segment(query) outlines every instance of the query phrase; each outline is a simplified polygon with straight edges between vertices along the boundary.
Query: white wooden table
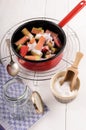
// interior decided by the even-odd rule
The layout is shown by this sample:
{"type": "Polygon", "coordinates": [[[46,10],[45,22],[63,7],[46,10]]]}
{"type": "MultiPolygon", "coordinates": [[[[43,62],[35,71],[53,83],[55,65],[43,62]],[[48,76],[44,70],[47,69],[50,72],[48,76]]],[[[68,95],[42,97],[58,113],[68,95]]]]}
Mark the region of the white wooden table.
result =
{"type": "MultiPolygon", "coordinates": [[[[72,19],[68,24],[77,34],[79,38],[80,42],[80,48],[82,53],[84,53],[84,56],[80,64],[79,69],[79,76],[81,83],[78,97],[75,100],[68,104],[63,104],[56,101],[51,92],[50,87],[50,82],[49,80],[45,82],[40,82],[39,85],[38,92],[39,90],[44,101],[47,105],[49,107],[50,111],[31,128],[31,130],[58,130],[56,129],[63,130],[86,130],[86,75],[85,77],[86,71],[86,6],[85,8],[81,10],[79,14],[72,19]]],[[[10,27],[23,20],[35,17],[47,17],[54,18],[60,20],[77,4],[80,0],[34,0],[0,0],[0,40],[4,34],[10,27]]]]}

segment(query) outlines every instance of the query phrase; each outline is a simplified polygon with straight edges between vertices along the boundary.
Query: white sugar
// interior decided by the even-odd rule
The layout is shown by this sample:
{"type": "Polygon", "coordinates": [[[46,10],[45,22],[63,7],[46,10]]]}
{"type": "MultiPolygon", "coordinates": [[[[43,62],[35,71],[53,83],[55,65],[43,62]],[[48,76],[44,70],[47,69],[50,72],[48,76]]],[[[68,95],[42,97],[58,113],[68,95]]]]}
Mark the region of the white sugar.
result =
{"type": "Polygon", "coordinates": [[[55,87],[54,85],[55,90],[59,92],[59,94],[63,97],[68,97],[73,96],[76,92],[77,90],[70,91],[70,83],[67,81],[62,84],[64,85],[60,85],[59,81],[63,79],[64,78],[59,78],[55,83],[55,87]]]}

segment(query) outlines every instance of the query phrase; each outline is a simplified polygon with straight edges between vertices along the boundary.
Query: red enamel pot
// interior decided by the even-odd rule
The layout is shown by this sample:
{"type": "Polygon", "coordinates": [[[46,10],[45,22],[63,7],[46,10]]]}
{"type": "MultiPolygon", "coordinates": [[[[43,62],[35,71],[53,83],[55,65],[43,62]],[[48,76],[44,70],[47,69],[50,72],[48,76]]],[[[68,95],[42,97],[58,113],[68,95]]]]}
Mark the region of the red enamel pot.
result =
{"type": "Polygon", "coordinates": [[[11,44],[13,52],[14,52],[18,59],[18,62],[24,67],[30,70],[35,71],[43,71],[48,70],[56,66],[61,60],[63,55],[63,51],[65,47],[66,43],[66,36],[64,30],[62,28],[65,24],[71,20],[86,4],[86,1],[84,0],[82,1],[76,5],[76,7],[70,12],[69,13],[66,17],[61,20],[58,25],[51,21],[45,19],[41,19],[31,20],[23,24],[16,29],[12,36],[11,40],[11,44]],[[16,50],[15,42],[19,40],[19,39],[23,37],[23,33],[22,35],[21,31],[24,27],[25,28],[29,29],[30,32],[33,27],[41,27],[45,30],[47,29],[54,32],[54,33],[58,34],[58,36],[61,42],[62,46],[61,48],[56,55],[48,59],[42,60],[28,60],[21,56],[21,54],[20,56],[16,50]]]}

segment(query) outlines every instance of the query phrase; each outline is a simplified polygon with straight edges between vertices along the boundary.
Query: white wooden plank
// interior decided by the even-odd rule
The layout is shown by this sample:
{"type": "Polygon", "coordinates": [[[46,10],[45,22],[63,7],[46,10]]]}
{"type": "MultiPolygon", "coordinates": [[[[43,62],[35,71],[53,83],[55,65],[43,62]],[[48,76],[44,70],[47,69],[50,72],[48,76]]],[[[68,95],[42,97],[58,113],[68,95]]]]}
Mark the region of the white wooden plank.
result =
{"type": "MultiPolygon", "coordinates": [[[[86,66],[86,52],[80,64],[79,69],[79,73],[78,77],[79,77],[81,84],[80,82],[80,87],[78,95],[76,99],[70,103],[68,104],[67,109],[67,130],[81,130],[81,129],[85,130],[86,128],[86,100],[85,102],[86,96],[86,80],[85,76],[86,70],[85,71],[84,66],[86,66]]],[[[83,47],[84,49],[84,46],[83,47]]]]}
{"type": "Polygon", "coordinates": [[[0,0],[0,36],[3,32],[3,35],[10,27],[23,20],[28,19],[33,17],[37,17],[42,16],[44,15],[45,5],[45,1],[47,0],[35,0],[37,1],[33,0],[7,0],[9,1],[4,0],[0,0]]]}
{"type": "MultiPolygon", "coordinates": [[[[86,80],[85,76],[86,70],[85,68],[86,64],[86,37],[85,33],[86,35],[86,19],[85,21],[86,13],[86,8],[84,7],[68,24],[72,27],[75,32],[76,32],[80,42],[80,48],[81,52],[85,55],[84,56],[80,63],[78,68],[79,74],[78,76],[80,80],[80,88],[79,93],[76,99],[67,106],[67,130],[81,130],[81,129],[85,130],[86,128],[86,101],[85,103],[86,95],[86,80]]],[[[70,10],[76,6],[74,5],[77,5],[80,1],[81,0],[76,0],[75,2],[74,0],[69,2],[69,8],[70,10]]]]}
{"type": "Polygon", "coordinates": [[[61,0],[60,1],[58,0],[47,0],[46,5],[46,17],[54,18],[58,20],[60,20],[66,15],[69,8],[69,4],[68,3],[70,2],[61,0]]]}

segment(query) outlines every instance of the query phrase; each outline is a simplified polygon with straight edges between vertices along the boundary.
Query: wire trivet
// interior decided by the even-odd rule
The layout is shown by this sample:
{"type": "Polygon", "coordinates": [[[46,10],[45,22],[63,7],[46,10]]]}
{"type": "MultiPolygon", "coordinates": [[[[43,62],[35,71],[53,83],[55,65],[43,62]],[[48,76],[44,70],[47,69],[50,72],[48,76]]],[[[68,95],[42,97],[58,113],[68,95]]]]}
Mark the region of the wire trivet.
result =
{"type": "MultiPolygon", "coordinates": [[[[33,79],[37,81],[48,80],[57,72],[63,71],[64,70],[71,64],[72,64],[73,61],[75,57],[77,51],[80,51],[80,44],[79,39],[77,35],[69,26],[65,26],[64,28],[63,26],[63,29],[65,32],[67,39],[66,46],[63,53],[63,57],[59,64],[57,64],[57,66],[52,69],[48,70],[49,71],[37,72],[31,71],[27,69],[26,69],[19,64],[17,60],[16,57],[12,51],[12,53],[14,61],[16,61],[19,65],[20,69],[20,71],[18,75],[18,76],[28,80],[33,80],[33,79]]],[[[10,62],[10,58],[8,49],[6,43],[6,39],[9,38],[10,40],[13,33],[16,29],[19,26],[26,22],[37,19],[44,19],[49,20],[55,23],[58,23],[58,20],[49,18],[40,17],[38,18],[28,19],[21,22],[15,25],[9,29],[3,37],[0,44],[0,57],[1,55],[0,59],[3,65],[8,66],[6,65],[10,62]]]]}

